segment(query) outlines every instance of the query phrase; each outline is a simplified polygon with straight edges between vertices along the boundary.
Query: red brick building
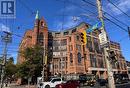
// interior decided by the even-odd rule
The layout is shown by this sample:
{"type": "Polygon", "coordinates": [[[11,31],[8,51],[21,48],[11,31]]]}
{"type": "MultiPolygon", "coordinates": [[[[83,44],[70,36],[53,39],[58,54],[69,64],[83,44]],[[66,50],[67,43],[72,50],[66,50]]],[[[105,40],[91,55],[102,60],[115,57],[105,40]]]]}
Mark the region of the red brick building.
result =
{"type": "MultiPolygon", "coordinates": [[[[20,45],[19,50],[22,50],[26,48],[34,45],[39,44],[44,47],[44,42],[45,44],[45,46],[48,52],[47,54],[48,58],[48,66],[49,64],[51,74],[54,75],[59,73],[64,74],[68,74],[75,73],[73,74],[80,73],[91,73],[99,76],[100,77],[106,78],[107,76],[107,71],[105,63],[104,56],[103,52],[99,43],[99,38],[98,36],[99,32],[97,31],[95,31],[86,35],[87,37],[87,44],[85,45],[84,46],[81,42],[81,35],[80,35],[82,31],[86,30],[89,26],[87,23],[82,23],[73,28],[68,29],[64,31],[58,32],[49,31],[47,25],[47,24],[43,18],[39,19],[37,13],[36,18],[34,28],[31,30],[26,31],[26,32],[23,39],[22,40],[20,45]]],[[[118,63],[119,64],[113,65],[113,69],[114,73],[127,73],[126,62],[123,56],[122,55],[120,47],[120,44],[115,42],[110,41],[110,45],[111,49],[115,51],[117,55],[118,63]]],[[[18,58],[18,63],[21,63],[26,60],[19,55],[18,58]]]]}
{"type": "MultiPolygon", "coordinates": [[[[21,51],[28,47],[33,47],[33,46],[38,44],[43,47],[44,47],[44,43],[45,43],[45,47],[47,50],[48,42],[48,28],[46,23],[44,19],[44,18],[39,19],[38,12],[37,13],[35,19],[35,21],[33,29],[28,30],[26,31],[22,40],[19,47],[19,51],[21,51]]],[[[17,62],[19,63],[23,63],[21,62],[25,61],[25,57],[24,59],[19,53],[18,58],[17,62]]]]}

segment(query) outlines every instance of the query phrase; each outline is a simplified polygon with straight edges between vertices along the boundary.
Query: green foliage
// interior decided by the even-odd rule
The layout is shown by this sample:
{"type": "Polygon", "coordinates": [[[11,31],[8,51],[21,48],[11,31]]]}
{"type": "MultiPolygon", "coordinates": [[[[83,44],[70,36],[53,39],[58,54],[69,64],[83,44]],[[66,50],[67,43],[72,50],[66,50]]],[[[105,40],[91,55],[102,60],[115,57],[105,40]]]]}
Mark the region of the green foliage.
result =
{"type": "Polygon", "coordinates": [[[17,66],[17,77],[24,78],[28,78],[28,73],[29,69],[27,63],[25,62],[21,63],[23,64],[19,64],[15,65],[17,66]]]}
{"type": "Polygon", "coordinates": [[[10,57],[6,64],[5,69],[5,75],[7,79],[11,79],[12,80],[13,79],[16,72],[17,71],[16,66],[14,63],[14,60],[12,56],[11,59],[10,57]]]}
{"type": "Polygon", "coordinates": [[[41,75],[42,66],[43,52],[43,48],[40,46],[33,46],[35,47],[27,48],[23,51],[22,50],[21,55],[25,58],[25,62],[21,63],[23,64],[18,64],[17,67],[18,73],[17,71],[17,76],[21,78],[26,78],[24,79],[31,77],[37,77],[41,75]]]}

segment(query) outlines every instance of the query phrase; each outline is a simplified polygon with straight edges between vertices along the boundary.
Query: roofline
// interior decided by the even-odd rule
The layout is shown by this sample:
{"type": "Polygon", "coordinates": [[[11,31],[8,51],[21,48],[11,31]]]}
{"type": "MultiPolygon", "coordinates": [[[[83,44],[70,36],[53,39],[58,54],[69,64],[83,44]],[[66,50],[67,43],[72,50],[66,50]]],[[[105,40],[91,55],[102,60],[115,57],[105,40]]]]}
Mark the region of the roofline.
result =
{"type": "Polygon", "coordinates": [[[54,33],[59,32],[64,32],[69,30],[73,30],[73,29],[78,27],[84,24],[89,26],[91,25],[85,22],[82,22],[80,23],[74,27],[66,29],[62,31],[58,31],[48,30],[50,32],[56,32],[54,33]]]}

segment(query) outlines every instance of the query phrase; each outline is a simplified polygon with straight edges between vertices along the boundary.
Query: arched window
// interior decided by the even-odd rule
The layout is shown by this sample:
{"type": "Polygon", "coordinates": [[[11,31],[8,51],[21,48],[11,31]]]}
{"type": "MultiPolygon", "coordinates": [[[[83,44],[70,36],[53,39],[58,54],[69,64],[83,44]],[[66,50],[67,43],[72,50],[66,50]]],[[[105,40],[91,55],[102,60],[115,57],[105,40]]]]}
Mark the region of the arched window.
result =
{"type": "Polygon", "coordinates": [[[44,38],[43,33],[40,33],[38,39],[39,44],[42,45],[43,45],[44,39],[43,41],[44,38]]]}
{"type": "Polygon", "coordinates": [[[73,56],[71,52],[70,55],[70,63],[73,63],[73,56]]]}
{"type": "Polygon", "coordinates": [[[81,58],[81,53],[79,51],[77,55],[78,59],[78,63],[81,63],[82,57],[81,58]]]}
{"type": "Polygon", "coordinates": [[[45,26],[43,20],[41,23],[41,27],[44,27],[45,26]]]}

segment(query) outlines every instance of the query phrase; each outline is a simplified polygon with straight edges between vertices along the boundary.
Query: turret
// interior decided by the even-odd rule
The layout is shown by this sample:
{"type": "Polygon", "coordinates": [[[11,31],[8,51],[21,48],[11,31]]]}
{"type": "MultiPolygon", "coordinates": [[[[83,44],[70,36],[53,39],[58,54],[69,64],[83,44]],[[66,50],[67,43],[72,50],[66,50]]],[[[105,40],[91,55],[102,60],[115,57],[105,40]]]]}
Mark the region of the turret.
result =
{"type": "Polygon", "coordinates": [[[35,21],[35,26],[38,26],[39,22],[39,11],[36,12],[35,21]]]}
{"type": "Polygon", "coordinates": [[[36,13],[34,26],[33,32],[32,36],[33,34],[32,38],[33,42],[32,40],[33,45],[37,44],[38,39],[37,41],[38,37],[39,31],[39,23],[40,21],[39,16],[39,12],[37,11],[36,13]]]}
{"type": "Polygon", "coordinates": [[[47,26],[46,22],[43,17],[40,19],[39,26],[39,28],[42,30],[47,30],[47,26]]]}

